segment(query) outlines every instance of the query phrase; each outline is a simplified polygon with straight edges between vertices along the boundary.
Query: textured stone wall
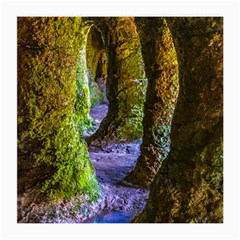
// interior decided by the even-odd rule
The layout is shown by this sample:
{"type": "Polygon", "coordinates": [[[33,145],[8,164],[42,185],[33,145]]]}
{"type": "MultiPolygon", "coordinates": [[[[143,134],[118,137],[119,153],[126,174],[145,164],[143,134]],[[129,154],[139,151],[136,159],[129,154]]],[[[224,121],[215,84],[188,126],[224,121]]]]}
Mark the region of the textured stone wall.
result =
{"type": "Polygon", "coordinates": [[[104,44],[102,40],[102,36],[100,32],[93,26],[90,31],[88,35],[87,44],[87,58],[88,78],[90,93],[91,104],[92,106],[97,105],[104,102],[106,93],[106,89],[107,67],[107,60],[105,48],[104,44]]]}
{"type": "Polygon", "coordinates": [[[107,94],[109,102],[109,110],[106,118],[105,118],[96,134],[89,138],[88,141],[92,144],[102,145],[104,140],[113,140],[122,141],[138,139],[142,136],[143,103],[145,99],[146,83],[143,62],[141,52],[141,46],[135,25],[134,18],[128,17],[108,17],[104,18],[92,18],[99,30],[102,34],[105,42],[108,63],[107,94]]]}
{"type": "Polygon", "coordinates": [[[19,17],[17,26],[18,34],[18,65],[17,74],[18,80],[18,134],[18,193],[20,194],[31,188],[37,188],[42,192],[55,199],[69,198],[77,194],[88,194],[93,198],[95,198],[99,189],[95,176],[95,171],[88,158],[88,152],[87,148],[81,140],[81,132],[79,126],[83,125],[89,111],[88,98],[85,87],[84,70],[81,59],[81,51],[84,47],[85,42],[84,39],[90,27],[87,23],[82,23],[81,18],[55,17],[19,17]]]}
{"type": "Polygon", "coordinates": [[[217,222],[215,223],[223,222],[223,18],[201,18],[197,17],[193,18],[188,17],[186,18],[167,18],[167,22],[173,36],[179,63],[179,73],[180,87],[178,100],[173,118],[171,138],[172,142],[171,150],[167,158],[163,163],[154,180],[151,186],[150,195],[147,205],[143,212],[134,220],[137,222],[195,222],[200,223],[217,222]]]}
{"type": "Polygon", "coordinates": [[[88,72],[87,65],[87,42],[89,34],[89,32],[93,24],[90,22],[86,21],[82,23],[83,28],[82,26],[81,32],[79,32],[79,36],[81,43],[79,44],[78,55],[76,66],[77,66],[76,71],[76,99],[75,108],[78,118],[78,127],[79,129],[82,133],[92,128],[93,120],[89,115],[91,104],[91,100],[89,84],[88,72]]]}
{"type": "Polygon", "coordinates": [[[166,157],[170,149],[170,142],[171,122],[178,94],[178,66],[176,54],[171,34],[165,20],[162,18],[157,17],[144,18],[136,18],[137,27],[142,45],[142,49],[148,81],[148,85],[145,105],[144,106],[144,117],[143,121],[144,131],[143,142],[141,146],[141,154],[138,159],[135,169],[126,177],[126,180],[138,185],[148,188],[153,180],[162,162],[166,157]]]}

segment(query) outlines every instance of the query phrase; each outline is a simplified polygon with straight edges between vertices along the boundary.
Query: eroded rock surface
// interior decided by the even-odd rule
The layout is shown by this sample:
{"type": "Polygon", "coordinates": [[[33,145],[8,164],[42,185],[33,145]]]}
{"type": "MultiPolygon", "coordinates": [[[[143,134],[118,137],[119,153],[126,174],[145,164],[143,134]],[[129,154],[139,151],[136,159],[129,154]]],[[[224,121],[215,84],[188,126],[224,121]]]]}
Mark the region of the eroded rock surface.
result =
{"type": "Polygon", "coordinates": [[[144,107],[144,112],[143,125],[144,129],[143,142],[141,145],[141,154],[138,159],[136,166],[132,172],[126,177],[126,180],[141,186],[148,188],[152,182],[162,162],[166,157],[170,149],[170,142],[171,122],[178,94],[178,66],[177,59],[172,37],[166,22],[163,18],[153,18],[136,18],[137,28],[140,37],[148,82],[146,101],[144,107]]]}
{"type": "Polygon", "coordinates": [[[106,118],[105,118],[97,132],[87,140],[89,144],[98,146],[101,145],[102,140],[114,140],[120,142],[135,140],[142,137],[142,132],[143,105],[145,100],[145,95],[147,83],[145,77],[144,66],[141,51],[141,46],[133,17],[107,17],[105,18],[91,18],[100,32],[101,32],[105,43],[108,63],[107,84],[106,94],[109,101],[109,110],[106,118]]]}
{"type": "MultiPolygon", "coordinates": [[[[135,142],[131,143],[108,143],[103,150],[93,147],[89,149],[91,162],[92,162],[96,170],[98,181],[102,191],[101,197],[95,202],[89,204],[87,195],[57,202],[52,204],[46,203],[36,194],[35,190],[27,191],[18,198],[18,222],[25,223],[84,223],[128,223],[132,221],[135,216],[141,212],[146,205],[146,202],[149,194],[148,190],[137,187],[124,181],[126,174],[133,169],[136,163],[136,160],[140,152],[140,142],[135,142]]],[[[107,104],[92,107],[90,114],[95,121],[99,121],[97,124],[98,126],[106,114],[107,110],[107,104]]]]}
{"type": "Polygon", "coordinates": [[[218,223],[223,222],[223,18],[167,18],[167,22],[172,33],[178,57],[179,65],[180,88],[178,101],[176,107],[173,119],[171,136],[172,144],[171,150],[166,160],[165,159],[151,186],[150,195],[146,208],[135,220],[135,222],[196,222],[200,223],[214,222],[218,223]]]}
{"type": "MultiPolygon", "coordinates": [[[[85,18],[85,22],[79,17],[19,17],[18,23],[18,222],[80,223],[86,221],[116,221],[128,221],[134,217],[134,222],[173,223],[179,222],[214,223],[223,222],[223,19],[212,17],[135,18],[129,17],[85,18]],[[109,111],[105,119],[92,109],[91,115],[96,119],[95,129],[89,132],[93,120],[89,116],[90,101],[94,103],[94,96],[89,97],[89,79],[96,82],[90,93],[99,92],[96,84],[104,91],[106,77],[106,92],[109,102],[109,111]],[[87,139],[89,146],[89,153],[83,138],[91,135],[100,124],[98,131],[87,139]],[[145,208],[148,190],[136,186],[150,187],[150,195],[145,208]],[[145,70],[149,81],[146,94],[145,70]],[[179,96],[175,109],[179,77],[179,96]],[[144,113],[143,119],[143,104],[145,100],[144,113]],[[144,132],[143,141],[139,140],[144,132]],[[106,61],[108,65],[106,73],[106,61]]],[[[108,106],[100,104],[101,111],[106,112],[108,106]]],[[[102,100],[99,94],[96,99],[102,100]]]]}
{"type": "Polygon", "coordinates": [[[19,17],[18,22],[18,193],[22,194],[31,188],[38,189],[34,194],[45,195],[53,199],[66,199],[76,195],[87,194],[93,199],[97,197],[100,190],[95,177],[95,171],[89,159],[87,147],[81,139],[82,134],[81,129],[89,113],[89,98],[84,71],[86,66],[86,61],[82,58],[85,53],[86,37],[91,25],[82,22],[81,18],[77,17],[70,18],[64,17],[19,17]]]}
{"type": "Polygon", "coordinates": [[[90,94],[91,106],[94,106],[107,102],[106,95],[106,90],[107,68],[107,58],[104,43],[102,39],[102,35],[93,25],[88,35],[86,49],[87,72],[90,94]]]}

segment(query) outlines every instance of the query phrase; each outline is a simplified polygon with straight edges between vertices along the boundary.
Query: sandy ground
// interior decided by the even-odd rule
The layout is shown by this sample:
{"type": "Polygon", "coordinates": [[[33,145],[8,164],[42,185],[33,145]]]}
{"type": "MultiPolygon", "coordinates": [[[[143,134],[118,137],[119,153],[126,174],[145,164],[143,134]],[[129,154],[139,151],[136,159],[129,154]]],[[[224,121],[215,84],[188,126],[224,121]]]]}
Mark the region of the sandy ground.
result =
{"type": "MultiPolygon", "coordinates": [[[[130,143],[109,143],[103,150],[89,149],[90,159],[95,166],[98,180],[102,190],[102,197],[94,204],[86,206],[82,206],[80,202],[72,201],[61,202],[50,207],[46,207],[42,204],[32,202],[31,193],[26,193],[18,197],[18,222],[27,223],[84,223],[128,223],[145,207],[149,192],[148,190],[137,187],[127,183],[123,180],[127,173],[133,169],[140,152],[140,142],[134,142],[130,143]]],[[[107,112],[107,104],[103,104],[92,108],[90,114],[95,120],[96,125],[93,131],[86,134],[88,135],[92,134],[98,127],[107,112]]]]}

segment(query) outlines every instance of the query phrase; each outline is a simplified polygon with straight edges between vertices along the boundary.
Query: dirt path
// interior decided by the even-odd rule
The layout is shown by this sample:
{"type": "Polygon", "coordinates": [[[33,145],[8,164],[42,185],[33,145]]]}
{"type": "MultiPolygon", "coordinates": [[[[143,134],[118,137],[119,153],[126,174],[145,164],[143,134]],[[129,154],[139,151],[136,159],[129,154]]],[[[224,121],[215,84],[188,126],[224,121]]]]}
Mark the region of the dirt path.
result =
{"type": "Polygon", "coordinates": [[[112,149],[105,152],[90,152],[90,158],[96,169],[97,177],[103,192],[103,198],[100,203],[99,210],[96,217],[90,220],[90,222],[107,222],[111,221],[109,218],[109,213],[111,213],[111,218],[114,223],[116,221],[115,217],[117,217],[122,214],[124,216],[121,222],[128,222],[145,207],[146,201],[148,197],[148,191],[144,189],[134,187],[126,184],[123,180],[127,173],[133,169],[135,165],[139,150],[139,143],[131,143],[127,144],[112,144],[112,149]]]}
{"type": "MultiPolygon", "coordinates": [[[[100,202],[99,211],[96,216],[86,221],[87,222],[130,222],[134,216],[140,212],[145,206],[149,193],[147,190],[139,188],[126,184],[123,180],[127,173],[133,169],[140,152],[140,142],[135,142],[131,143],[126,143],[122,144],[112,143],[105,147],[104,151],[89,150],[90,155],[90,159],[96,168],[97,176],[99,182],[103,192],[103,200],[100,202]]],[[[103,104],[92,108],[90,114],[95,120],[98,125],[107,113],[107,105],[103,104]]]]}

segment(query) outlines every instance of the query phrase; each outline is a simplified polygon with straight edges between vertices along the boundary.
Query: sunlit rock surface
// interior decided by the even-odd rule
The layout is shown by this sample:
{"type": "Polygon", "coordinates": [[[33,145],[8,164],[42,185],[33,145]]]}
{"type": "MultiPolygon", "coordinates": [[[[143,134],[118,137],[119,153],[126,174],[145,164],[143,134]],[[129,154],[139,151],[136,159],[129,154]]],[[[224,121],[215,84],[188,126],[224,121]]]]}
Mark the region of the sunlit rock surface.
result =
{"type": "Polygon", "coordinates": [[[107,116],[101,124],[97,132],[87,140],[90,145],[100,145],[103,140],[105,141],[112,140],[120,142],[135,140],[142,137],[142,131],[143,105],[145,100],[147,81],[145,77],[144,65],[141,52],[141,46],[136,29],[134,18],[130,17],[107,17],[105,18],[91,18],[101,33],[105,43],[108,64],[107,81],[107,87],[106,92],[109,103],[109,110],[107,116]]]}
{"type": "Polygon", "coordinates": [[[176,52],[174,46],[172,37],[166,22],[163,18],[136,18],[137,28],[141,40],[143,56],[145,63],[146,73],[148,80],[148,85],[146,97],[146,101],[144,107],[144,114],[143,123],[144,131],[143,142],[141,146],[141,154],[138,160],[135,168],[126,178],[126,180],[138,185],[148,188],[153,180],[162,162],[166,157],[170,149],[170,142],[171,122],[178,94],[178,66],[176,52]]]}

